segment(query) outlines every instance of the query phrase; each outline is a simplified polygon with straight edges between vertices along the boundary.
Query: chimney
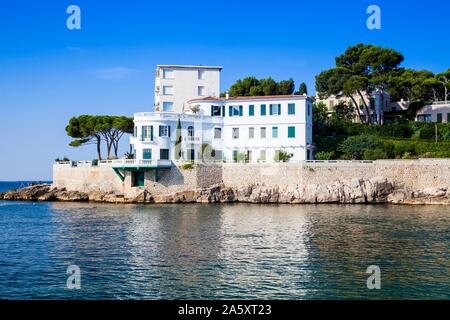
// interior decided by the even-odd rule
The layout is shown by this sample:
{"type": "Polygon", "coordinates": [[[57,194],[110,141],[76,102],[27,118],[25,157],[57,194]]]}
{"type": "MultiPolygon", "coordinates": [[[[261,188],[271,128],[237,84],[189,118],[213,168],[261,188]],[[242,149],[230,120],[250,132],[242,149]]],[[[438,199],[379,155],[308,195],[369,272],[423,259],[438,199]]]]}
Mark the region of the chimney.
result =
{"type": "Polygon", "coordinates": [[[226,97],[225,97],[227,101],[229,98],[229,91],[226,91],[226,97]]]}

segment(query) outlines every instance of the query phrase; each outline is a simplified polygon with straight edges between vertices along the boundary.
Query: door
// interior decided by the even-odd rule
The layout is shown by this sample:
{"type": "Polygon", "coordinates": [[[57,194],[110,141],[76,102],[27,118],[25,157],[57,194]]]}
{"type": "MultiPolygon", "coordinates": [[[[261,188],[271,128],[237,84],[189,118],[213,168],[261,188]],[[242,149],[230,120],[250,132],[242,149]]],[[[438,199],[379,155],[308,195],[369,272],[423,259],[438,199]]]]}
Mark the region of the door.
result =
{"type": "Polygon", "coordinates": [[[252,162],[252,152],[253,151],[249,150],[247,152],[247,160],[246,158],[247,162],[252,162]]]}
{"type": "Polygon", "coordinates": [[[136,171],[138,172],[134,172],[133,178],[134,181],[133,186],[136,187],[143,187],[145,184],[145,172],[143,171],[136,171]]]}
{"type": "Polygon", "coordinates": [[[193,161],[195,160],[195,149],[189,149],[188,152],[188,160],[193,161]]]}

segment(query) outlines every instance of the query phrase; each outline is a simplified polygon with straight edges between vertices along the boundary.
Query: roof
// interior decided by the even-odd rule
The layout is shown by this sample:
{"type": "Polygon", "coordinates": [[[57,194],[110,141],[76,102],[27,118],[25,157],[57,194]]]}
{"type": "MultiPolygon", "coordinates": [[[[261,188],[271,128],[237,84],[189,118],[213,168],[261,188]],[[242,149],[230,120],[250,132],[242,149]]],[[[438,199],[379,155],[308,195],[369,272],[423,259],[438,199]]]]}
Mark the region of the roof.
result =
{"type": "Polygon", "coordinates": [[[195,101],[216,101],[220,100],[227,101],[232,101],[253,100],[265,100],[286,99],[290,99],[295,100],[302,99],[306,99],[309,97],[302,95],[271,95],[269,96],[246,96],[230,97],[227,99],[224,97],[208,97],[202,98],[192,99],[188,102],[195,101]]]}
{"type": "Polygon", "coordinates": [[[160,68],[175,68],[194,69],[216,69],[221,70],[224,68],[221,66],[212,66],[194,65],[157,65],[157,69],[160,68]]]}

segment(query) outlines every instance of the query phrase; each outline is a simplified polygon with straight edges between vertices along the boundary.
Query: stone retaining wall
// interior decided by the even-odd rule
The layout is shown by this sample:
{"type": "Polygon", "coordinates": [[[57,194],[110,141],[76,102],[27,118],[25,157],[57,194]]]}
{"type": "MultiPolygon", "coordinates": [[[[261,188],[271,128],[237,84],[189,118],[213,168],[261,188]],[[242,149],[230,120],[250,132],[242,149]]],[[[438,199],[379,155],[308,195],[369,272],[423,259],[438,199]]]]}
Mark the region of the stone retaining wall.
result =
{"type": "MultiPolygon", "coordinates": [[[[272,164],[232,164],[196,165],[194,169],[184,170],[179,167],[175,166],[170,169],[150,170],[146,172],[145,189],[154,194],[165,194],[179,192],[208,187],[222,182],[226,187],[241,188],[250,185],[264,185],[270,187],[278,186],[280,190],[293,190],[298,186],[315,184],[320,185],[328,185],[338,180],[350,180],[354,178],[370,179],[376,177],[384,177],[395,183],[400,188],[409,188],[413,190],[418,190],[428,188],[450,188],[450,159],[422,159],[418,160],[381,160],[373,162],[312,162],[272,164]]],[[[64,187],[68,190],[88,192],[95,191],[120,193],[132,197],[142,192],[142,188],[132,187],[132,178],[129,171],[126,175],[125,181],[121,182],[110,166],[88,167],[70,167],[70,165],[54,165],[53,176],[54,185],[60,188],[64,187]]]]}

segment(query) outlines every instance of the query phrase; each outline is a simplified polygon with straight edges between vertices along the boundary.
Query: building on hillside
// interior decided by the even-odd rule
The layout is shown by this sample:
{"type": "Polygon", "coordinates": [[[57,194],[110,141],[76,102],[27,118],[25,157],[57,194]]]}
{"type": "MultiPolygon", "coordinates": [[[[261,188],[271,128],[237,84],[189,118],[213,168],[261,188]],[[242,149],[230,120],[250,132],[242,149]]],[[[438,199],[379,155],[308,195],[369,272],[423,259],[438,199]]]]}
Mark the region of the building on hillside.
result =
{"type": "Polygon", "coordinates": [[[441,123],[450,123],[450,101],[444,101],[442,102],[434,102],[433,104],[425,106],[419,110],[416,114],[416,121],[430,122],[441,123]]]}
{"type": "Polygon", "coordinates": [[[365,92],[362,93],[362,97],[354,94],[353,99],[343,95],[332,95],[325,99],[320,99],[319,95],[316,96],[316,103],[323,102],[329,111],[329,116],[336,112],[336,106],[344,103],[349,106],[355,108],[355,113],[354,122],[366,122],[382,124],[396,118],[398,114],[407,110],[409,106],[409,103],[403,100],[396,102],[391,101],[389,93],[381,90],[377,90],[370,95],[365,92]],[[367,105],[369,110],[369,117],[364,106],[364,101],[367,105]],[[356,108],[354,100],[358,104],[356,108]],[[359,117],[356,112],[357,110],[359,113],[359,117]]]}
{"type": "Polygon", "coordinates": [[[180,113],[184,112],[186,102],[190,99],[197,98],[201,98],[209,96],[220,96],[220,78],[221,66],[193,66],[171,65],[157,65],[156,69],[154,103],[155,101],[154,110],[162,112],[173,112],[180,113]]]}
{"type": "Polygon", "coordinates": [[[312,159],[312,102],[307,96],[293,95],[283,96],[219,97],[220,87],[220,67],[186,66],[158,66],[156,78],[155,112],[136,113],[134,119],[135,127],[134,134],[130,141],[135,159],[149,162],[156,161],[194,161],[247,162],[251,163],[285,161],[299,161],[312,159]],[[160,107],[170,102],[171,108],[160,107]],[[171,86],[170,90],[163,88],[171,86]]]}

